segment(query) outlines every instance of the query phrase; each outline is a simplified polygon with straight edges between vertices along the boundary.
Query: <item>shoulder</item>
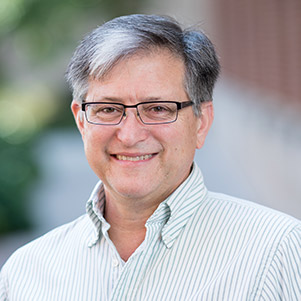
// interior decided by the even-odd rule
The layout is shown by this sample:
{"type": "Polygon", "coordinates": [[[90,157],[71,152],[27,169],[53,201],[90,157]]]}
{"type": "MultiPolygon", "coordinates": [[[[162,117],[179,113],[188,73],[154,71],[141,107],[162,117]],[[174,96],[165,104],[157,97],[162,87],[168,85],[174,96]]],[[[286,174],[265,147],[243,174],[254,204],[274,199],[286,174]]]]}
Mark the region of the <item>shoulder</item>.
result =
{"type": "Polygon", "coordinates": [[[61,243],[65,241],[69,243],[69,241],[76,237],[79,242],[83,236],[87,235],[91,230],[91,222],[86,214],[84,214],[75,220],[71,222],[58,227],[52,230],[31,242],[23,247],[23,249],[37,247],[41,245],[61,243]]]}
{"type": "Polygon", "coordinates": [[[254,247],[256,246],[260,249],[270,253],[271,257],[283,242],[292,238],[292,232],[301,233],[301,221],[293,217],[278,211],[249,201],[218,193],[209,192],[207,196],[205,204],[209,209],[207,209],[212,217],[210,222],[211,226],[216,228],[225,235],[226,229],[231,235],[231,239],[239,239],[239,241],[244,241],[254,247]]]}
{"type": "Polygon", "coordinates": [[[246,260],[246,266],[256,271],[252,293],[252,297],[265,296],[267,300],[271,297],[269,293],[277,291],[284,300],[301,300],[301,290],[300,286],[301,276],[300,272],[301,260],[301,221],[293,217],[273,209],[245,200],[222,194],[209,192],[206,199],[206,204],[212,217],[210,225],[213,228],[218,229],[218,240],[226,240],[228,245],[235,246],[236,250],[240,250],[243,260],[246,260]]]}
{"type": "Polygon", "coordinates": [[[280,225],[287,225],[289,229],[295,228],[299,228],[301,225],[301,221],[291,216],[268,207],[250,201],[219,193],[209,192],[208,195],[207,201],[213,205],[214,204],[217,208],[217,210],[222,210],[226,215],[225,210],[229,216],[236,216],[243,217],[245,221],[251,219],[255,222],[260,224],[269,223],[269,227],[276,227],[280,225]]]}
{"type": "Polygon", "coordinates": [[[87,215],[86,214],[82,216],[71,222],[58,227],[52,230],[40,237],[34,240],[15,251],[8,260],[3,267],[3,271],[7,271],[11,270],[14,265],[15,268],[26,265],[27,263],[37,261],[39,257],[41,260],[46,257],[53,256],[62,252],[68,248],[77,247],[82,244],[87,245],[93,231],[93,227],[87,215]]]}
{"type": "Polygon", "coordinates": [[[61,226],[49,232],[15,251],[4,265],[0,273],[0,301],[3,295],[12,294],[23,295],[22,288],[29,287],[32,283],[36,289],[38,287],[42,292],[49,279],[55,279],[59,275],[58,279],[72,267],[78,258],[85,258],[87,253],[89,241],[95,234],[95,228],[92,222],[87,215],[83,215],[74,221],[70,223],[61,226]],[[83,256],[78,256],[79,253],[83,256]]]}

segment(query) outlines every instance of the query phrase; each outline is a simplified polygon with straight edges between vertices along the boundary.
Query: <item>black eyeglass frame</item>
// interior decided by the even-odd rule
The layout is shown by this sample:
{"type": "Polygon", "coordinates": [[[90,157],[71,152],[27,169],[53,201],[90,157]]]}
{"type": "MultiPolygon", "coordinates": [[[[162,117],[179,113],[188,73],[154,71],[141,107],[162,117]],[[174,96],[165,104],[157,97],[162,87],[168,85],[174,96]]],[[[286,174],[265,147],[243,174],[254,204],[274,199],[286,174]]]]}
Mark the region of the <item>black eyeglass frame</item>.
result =
{"type": "Polygon", "coordinates": [[[85,112],[86,121],[90,123],[90,124],[99,125],[111,126],[120,124],[123,118],[126,117],[125,109],[128,108],[136,108],[137,115],[143,124],[150,125],[156,125],[173,123],[177,120],[178,116],[178,111],[186,107],[188,107],[194,104],[194,102],[190,101],[181,102],[173,101],[151,101],[141,102],[134,105],[125,105],[121,103],[111,102],[87,102],[83,101],[81,105],[81,110],[85,112]],[[140,105],[147,104],[151,104],[154,103],[175,103],[177,106],[177,110],[175,119],[171,121],[152,123],[150,122],[144,122],[141,117],[139,113],[138,106],[140,105]],[[89,121],[87,117],[86,110],[86,106],[91,104],[104,104],[115,105],[119,105],[123,107],[123,113],[118,123],[97,123],[89,121]]]}

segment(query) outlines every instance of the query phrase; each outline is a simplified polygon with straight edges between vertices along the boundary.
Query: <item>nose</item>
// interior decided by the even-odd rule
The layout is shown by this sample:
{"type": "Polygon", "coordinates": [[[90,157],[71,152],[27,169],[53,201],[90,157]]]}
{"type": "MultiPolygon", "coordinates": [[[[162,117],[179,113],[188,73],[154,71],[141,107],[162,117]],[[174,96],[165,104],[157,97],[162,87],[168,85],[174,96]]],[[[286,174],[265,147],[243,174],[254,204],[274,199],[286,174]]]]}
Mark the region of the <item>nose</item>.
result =
{"type": "Polygon", "coordinates": [[[130,147],[134,146],[138,143],[143,141],[146,140],[146,139],[148,135],[148,131],[146,127],[141,121],[135,108],[127,108],[123,119],[119,125],[118,126],[117,134],[116,135],[118,140],[122,142],[126,147],[130,147]]]}

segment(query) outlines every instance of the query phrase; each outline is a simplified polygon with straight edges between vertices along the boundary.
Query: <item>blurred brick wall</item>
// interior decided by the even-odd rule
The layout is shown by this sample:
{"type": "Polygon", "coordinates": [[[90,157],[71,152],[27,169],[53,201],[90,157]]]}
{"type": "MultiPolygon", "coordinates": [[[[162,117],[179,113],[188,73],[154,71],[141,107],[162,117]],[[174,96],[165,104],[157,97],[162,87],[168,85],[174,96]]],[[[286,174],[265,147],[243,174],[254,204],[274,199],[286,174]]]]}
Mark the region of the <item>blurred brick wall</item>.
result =
{"type": "Polygon", "coordinates": [[[214,20],[216,23],[216,39],[223,67],[224,72],[249,83],[272,92],[280,94],[282,98],[301,109],[301,0],[224,0],[214,0],[213,4],[214,8],[214,20]]]}

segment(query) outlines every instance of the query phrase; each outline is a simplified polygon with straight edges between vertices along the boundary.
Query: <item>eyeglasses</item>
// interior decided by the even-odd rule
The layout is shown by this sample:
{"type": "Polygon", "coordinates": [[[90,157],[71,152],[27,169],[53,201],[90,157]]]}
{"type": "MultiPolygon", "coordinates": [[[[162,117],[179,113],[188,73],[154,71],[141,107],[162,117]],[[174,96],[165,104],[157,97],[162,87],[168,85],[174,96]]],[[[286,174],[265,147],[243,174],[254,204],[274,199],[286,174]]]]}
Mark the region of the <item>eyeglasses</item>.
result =
{"type": "Polygon", "coordinates": [[[175,122],[177,119],[179,110],[189,106],[194,105],[192,101],[181,102],[169,101],[152,101],[148,102],[142,102],[135,105],[125,105],[120,103],[104,102],[82,102],[82,109],[85,113],[86,119],[89,123],[99,125],[118,125],[126,115],[126,108],[136,108],[137,112],[137,115],[143,123],[147,125],[166,124],[175,122]]]}

